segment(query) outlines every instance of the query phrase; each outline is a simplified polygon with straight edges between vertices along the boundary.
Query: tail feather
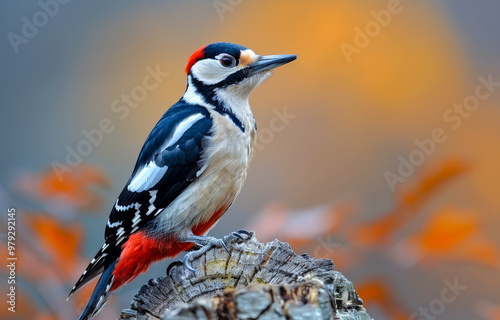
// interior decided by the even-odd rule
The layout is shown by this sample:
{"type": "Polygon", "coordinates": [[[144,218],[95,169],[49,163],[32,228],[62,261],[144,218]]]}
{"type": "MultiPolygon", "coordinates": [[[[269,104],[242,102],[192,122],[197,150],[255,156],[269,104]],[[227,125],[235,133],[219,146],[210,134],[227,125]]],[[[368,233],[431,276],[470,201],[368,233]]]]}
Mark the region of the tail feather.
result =
{"type": "Polygon", "coordinates": [[[117,260],[113,260],[111,264],[105,268],[103,273],[96,285],[92,294],[80,316],[77,320],[85,320],[89,319],[99,312],[104,305],[108,297],[113,283],[114,277],[113,273],[117,260]]]}
{"type": "Polygon", "coordinates": [[[105,251],[101,248],[89,265],[87,267],[79,279],[74,286],[69,294],[68,299],[77,291],[103,272],[105,268],[105,258],[107,254],[103,252],[105,251]]]}

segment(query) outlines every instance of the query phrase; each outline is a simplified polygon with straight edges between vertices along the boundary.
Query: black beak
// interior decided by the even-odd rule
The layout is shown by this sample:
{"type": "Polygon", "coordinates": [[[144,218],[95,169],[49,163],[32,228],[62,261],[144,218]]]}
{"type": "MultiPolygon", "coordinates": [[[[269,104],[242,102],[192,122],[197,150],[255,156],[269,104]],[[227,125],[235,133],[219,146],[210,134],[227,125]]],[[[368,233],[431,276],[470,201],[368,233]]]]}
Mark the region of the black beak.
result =
{"type": "Polygon", "coordinates": [[[251,63],[248,67],[249,75],[252,75],[258,72],[267,71],[283,65],[292,61],[298,57],[295,55],[267,55],[265,56],[260,56],[256,62],[251,63]]]}

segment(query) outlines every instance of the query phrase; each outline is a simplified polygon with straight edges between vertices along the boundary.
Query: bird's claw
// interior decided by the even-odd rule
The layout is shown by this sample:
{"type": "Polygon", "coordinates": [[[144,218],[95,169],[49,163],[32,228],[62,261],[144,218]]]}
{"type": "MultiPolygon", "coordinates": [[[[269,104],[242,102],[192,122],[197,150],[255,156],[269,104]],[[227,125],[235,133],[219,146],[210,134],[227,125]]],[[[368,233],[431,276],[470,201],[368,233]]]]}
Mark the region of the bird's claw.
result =
{"type": "Polygon", "coordinates": [[[200,256],[204,254],[215,246],[220,246],[224,248],[226,252],[230,253],[230,251],[223,239],[219,239],[212,237],[202,237],[196,236],[191,239],[196,240],[195,244],[202,247],[200,249],[186,253],[183,259],[183,263],[186,269],[194,273],[195,273],[196,269],[191,266],[189,260],[200,256]]]}
{"type": "Polygon", "coordinates": [[[232,235],[233,236],[237,238],[242,241],[247,241],[252,238],[253,234],[252,232],[242,229],[240,229],[233,232],[232,235]],[[242,236],[245,235],[246,237],[242,236]]]}
{"type": "Polygon", "coordinates": [[[193,252],[190,252],[186,254],[183,259],[183,263],[186,269],[194,273],[197,271],[190,265],[189,260],[193,252]]]}
{"type": "Polygon", "coordinates": [[[172,263],[168,265],[166,272],[167,276],[170,276],[172,269],[176,266],[184,264],[180,261],[176,261],[172,262],[172,263]]]}

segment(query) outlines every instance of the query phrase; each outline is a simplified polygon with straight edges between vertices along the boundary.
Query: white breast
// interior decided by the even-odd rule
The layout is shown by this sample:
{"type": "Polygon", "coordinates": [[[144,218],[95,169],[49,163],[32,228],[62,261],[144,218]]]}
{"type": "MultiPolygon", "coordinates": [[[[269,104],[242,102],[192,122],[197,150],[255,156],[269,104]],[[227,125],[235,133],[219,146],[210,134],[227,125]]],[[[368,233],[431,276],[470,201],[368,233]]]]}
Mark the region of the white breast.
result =
{"type": "Polygon", "coordinates": [[[255,125],[253,116],[244,122],[245,132],[235,125],[230,118],[211,109],[214,131],[204,155],[207,160],[207,166],[203,173],[166,208],[156,220],[155,232],[160,232],[164,235],[177,235],[189,233],[194,226],[208,221],[216,211],[223,207],[229,207],[240,192],[246,178],[256,136],[255,125]]]}

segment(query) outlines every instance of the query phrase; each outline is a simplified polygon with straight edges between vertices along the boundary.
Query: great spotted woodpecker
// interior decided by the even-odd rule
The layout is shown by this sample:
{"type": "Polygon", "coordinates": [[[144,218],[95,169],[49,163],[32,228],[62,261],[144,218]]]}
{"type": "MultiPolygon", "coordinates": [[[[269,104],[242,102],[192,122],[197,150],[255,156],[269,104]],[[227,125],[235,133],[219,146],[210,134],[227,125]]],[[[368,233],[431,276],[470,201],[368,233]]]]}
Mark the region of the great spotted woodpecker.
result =
{"type": "MultiPolygon", "coordinates": [[[[196,244],[201,246],[221,241],[212,237],[205,236],[230,206],[240,191],[246,177],[256,137],[256,124],[248,100],[252,91],[271,74],[271,69],[295,60],[295,55],[260,56],[244,46],[228,43],[215,43],[200,48],[189,58],[185,71],[187,75],[187,88],[181,99],[167,110],[148,136],[140,153],[132,175],[112,208],[105,232],[105,242],[71,291],[70,296],[94,278],[102,274],[79,320],[90,319],[102,308],[110,292],[129,282],[137,276],[147,270],[150,264],[168,257],[172,257],[196,244]]],[[[187,268],[191,269],[186,254],[185,263],[187,268]]]]}

